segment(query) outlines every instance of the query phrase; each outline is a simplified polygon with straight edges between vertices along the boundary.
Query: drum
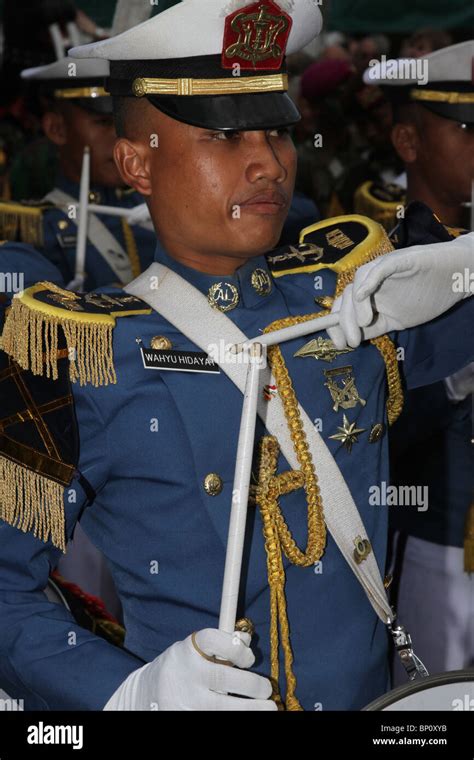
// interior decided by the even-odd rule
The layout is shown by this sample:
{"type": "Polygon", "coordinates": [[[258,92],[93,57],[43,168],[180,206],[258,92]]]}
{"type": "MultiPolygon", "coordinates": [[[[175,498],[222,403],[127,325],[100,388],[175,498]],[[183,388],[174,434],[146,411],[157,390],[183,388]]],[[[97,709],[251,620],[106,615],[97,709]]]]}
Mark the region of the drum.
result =
{"type": "Polygon", "coordinates": [[[373,701],[362,710],[366,711],[474,711],[474,669],[466,669],[428,676],[398,687],[373,701]]]}

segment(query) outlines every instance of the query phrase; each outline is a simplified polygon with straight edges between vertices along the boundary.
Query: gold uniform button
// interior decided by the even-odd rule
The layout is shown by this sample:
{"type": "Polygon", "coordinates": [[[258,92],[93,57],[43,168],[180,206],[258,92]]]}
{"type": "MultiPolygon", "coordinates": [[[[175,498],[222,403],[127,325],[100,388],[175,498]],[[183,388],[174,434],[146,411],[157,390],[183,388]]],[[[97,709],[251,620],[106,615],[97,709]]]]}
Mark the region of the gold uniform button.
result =
{"type": "Polygon", "coordinates": [[[168,350],[172,348],[172,343],[168,337],[162,336],[154,336],[151,340],[150,345],[152,349],[159,350],[168,350]]]}
{"type": "Polygon", "coordinates": [[[59,220],[57,224],[58,224],[58,228],[61,230],[63,230],[67,229],[68,225],[68,222],[65,220],[59,220]]]}
{"type": "Polygon", "coordinates": [[[101,195],[99,192],[91,191],[89,193],[89,203],[94,204],[100,204],[101,202],[101,195]]]}
{"type": "Polygon", "coordinates": [[[204,488],[207,494],[214,496],[220,494],[223,488],[223,482],[221,478],[218,474],[214,473],[210,473],[205,477],[204,482],[204,488]]]}

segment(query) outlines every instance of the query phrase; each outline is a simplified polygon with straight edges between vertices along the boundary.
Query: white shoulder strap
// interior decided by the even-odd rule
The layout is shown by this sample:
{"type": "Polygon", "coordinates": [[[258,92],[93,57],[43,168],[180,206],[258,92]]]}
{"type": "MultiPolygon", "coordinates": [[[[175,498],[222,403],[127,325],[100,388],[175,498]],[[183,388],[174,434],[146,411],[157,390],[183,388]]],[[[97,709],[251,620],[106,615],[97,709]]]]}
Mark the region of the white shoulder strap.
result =
{"type": "MultiPolygon", "coordinates": [[[[362,585],[376,613],[385,624],[393,621],[394,615],[390,607],[373,551],[359,564],[354,560],[355,537],[367,538],[366,531],[349,489],[339,468],[332,455],[303,408],[299,405],[300,414],[313,460],[317,465],[317,473],[327,527],[344,557],[362,585]]],[[[210,346],[219,346],[223,340],[225,345],[247,342],[249,338],[240,331],[226,315],[210,307],[205,296],[183,278],[163,265],[156,262],[125,288],[127,292],[138,297],[146,302],[205,352],[209,354],[210,346]],[[153,289],[149,286],[153,277],[153,289]]],[[[260,393],[257,410],[269,433],[277,438],[282,451],[290,466],[296,470],[299,466],[288,429],[282,403],[278,395],[269,403],[264,401],[260,393]]],[[[243,394],[245,387],[247,369],[245,365],[223,361],[219,365],[243,394]]],[[[274,384],[269,368],[261,370],[263,383],[274,384]]]]}
{"type": "MultiPolygon", "coordinates": [[[[133,278],[130,260],[128,255],[120,243],[101,220],[95,214],[89,213],[88,224],[88,238],[104,259],[116,275],[119,281],[123,284],[130,282],[133,278]]],[[[79,209],[79,201],[68,194],[57,188],[46,195],[44,200],[48,200],[58,205],[75,205],[79,209]]],[[[77,219],[70,220],[77,224],[77,219]]]]}

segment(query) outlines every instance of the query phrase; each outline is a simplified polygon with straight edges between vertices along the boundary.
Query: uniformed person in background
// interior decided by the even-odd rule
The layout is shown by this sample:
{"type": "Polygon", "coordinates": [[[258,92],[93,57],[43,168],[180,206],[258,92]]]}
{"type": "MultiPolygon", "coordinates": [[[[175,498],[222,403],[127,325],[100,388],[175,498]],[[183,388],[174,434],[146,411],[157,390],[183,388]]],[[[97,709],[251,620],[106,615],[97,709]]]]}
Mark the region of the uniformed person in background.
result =
{"type": "Polygon", "coordinates": [[[382,228],[363,217],[336,218],[307,228],[296,245],[275,250],[292,197],[297,157],[287,129],[300,117],[287,92],[284,55],[301,49],[320,31],[320,12],[313,0],[247,3],[189,0],[113,40],[73,51],[74,55],[112,60],[107,88],[113,95],[118,135],[114,155],[123,180],[145,196],[162,245],[150,270],[127,289],[83,296],[40,283],[14,302],[3,333],[6,431],[0,441],[4,483],[0,537],[0,684],[13,698],[24,698],[27,709],[273,710],[284,701],[288,709],[358,709],[389,688],[386,629],[372,608],[353,568],[376,559],[383,573],[387,538],[387,510],[369,505],[368,487],[388,479],[387,425],[397,419],[403,404],[402,382],[409,387],[437,381],[472,359],[472,298],[452,291],[451,276],[472,261],[472,238],[458,238],[433,267],[434,248],[393,253],[382,228]],[[328,312],[334,299],[340,327],[288,341],[268,354],[277,384],[264,386],[259,404],[283,410],[300,468],[292,472],[276,438],[258,421],[253,496],[265,522],[276,508],[282,533],[274,542],[256,510],[250,509],[238,612],[255,623],[251,650],[249,632],[225,633],[217,628],[242,399],[241,392],[224,371],[173,371],[173,366],[203,366],[202,345],[210,351],[209,321],[220,319],[215,341],[238,328],[249,338],[328,312]],[[79,518],[87,534],[108,559],[124,609],[126,650],[120,650],[76,626],[67,611],[46,601],[41,592],[79,518]],[[348,563],[325,526],[318,482],[320,463],[311,459],[297,404],[319,428],[328,464],[349,487],[364,533],[350,536],[348,563]],[[37,415],[20,414],[17,377],[29,387],[37,415]],[[366,314],[376,289],[377,314],[366,314]],[[156,311],[146,301],[158,287],[156,311]],[[397,363],[396,344],[404,349],[405,361],[397,363]],[[270,635],[280,624],[281,646],[270,635]],[[403,300],[394,288],[402,276],[403,300]],[[270,495],[276,483],[282,496],[270,495]],[[159,149],[149,143],[158,134],[159,149]]]}
{"type": "MultiPolygon", "coordinates": [[[[23,248],[17,243],[0,248],[0,270],[10,277],[21,277],[21,284],[24,288],[44,278],[64,287],[74,278],[77,238],[79,182],[85,145],[91,146],[91,183],[90,202],[104,206],[134,208],[144,201],[133,189],[124,187],[113,160],[115,133],[112,114],[112,102],[103,89],[103,81],[109,66],[103,61],[76,61],[65,59],[49,65],[23,71],[23,78],[30,100],[41,114],[43,131],[55,153],[52,169],[56,169],[55,184],[41,203],[0,203],[1,237],[26,241],[38,248],[37,252],[23,248]]],[[[156,236],[152,230],[141,225],[130,225],[125,217],[90,214],[85,266],[86,270],[85,287],[90,289],[116,282],[124,284],[130,281],[152,262],[156,244],[156,236]]],[[[60,570],[68,580],[80,585],[84,590],[103,599],[110,610],[120,616],[120,607],[107,568],[102,558],[78,527],[66,558],[60,562],[60,570]]],[[[7,299],[10,295],[7,287],[4,294],[7,299]]],[[[24,161],[29,149],[22,156],[24,161]]]]}
{"type": "MultiPolygon", "coordinates": [[[[74,280],[77,237],[79,187],[84,149],[88,145],[91,150],[91,179],[90,202],[104,206],[134,208],[144,201],[133,189],[124,186],[113,160],[113,145],[116,138],[112,114],[112,100],[103,89],[104,78],[108,72],[108,65],[102,61],[78,61],[63,59],[47,66],[24,71],[23,78],[33,88],[42,108],[42,124],[44,133],[58,150],[58,172],[53,189],[38,203],[5,203],[0,205],[0,236],[11,240],[19,239],[38,248],[49,261],[60,270],[65,285],[74,280]]],[[[85,287],[91,289],[112,283],[127,284],[151,263],[156,245],[155,233],[143,225],[129,225],[125,217],[90,213],[85,267],[86,271],[85,287]]]]}
{"type": "MultiPolygon", "coordinates": [[[[472,443],[472,394],[474,390],[474,365],[446,381],[410,391],[407,395],[404,412],[391,431],[392,478],[395,485],[426,487],[428,492],[426,511],[410,507],[392,507],[390,514],[391,529],[394,534],[394,597],[400,618],[404,620],[430,673],[467,668],[474,664],[474,455],[472,443]]],[[[472,77],[474,57],[474,39],[435,52],[425,58],[429,79],[422,86],[401,77],[387,80],[384,87],[393,104],[394,124],[392,131],[393,144],[406,169],[408,207],[391,237],[396,247],[449,241],[466,232],[460,228],[467,215],[466,203],[471,197],[471,186],[474,179],[474,87],[472,77]]],[[[404,672],[395,658],[395,685],[404,683],[404,672]]]]}

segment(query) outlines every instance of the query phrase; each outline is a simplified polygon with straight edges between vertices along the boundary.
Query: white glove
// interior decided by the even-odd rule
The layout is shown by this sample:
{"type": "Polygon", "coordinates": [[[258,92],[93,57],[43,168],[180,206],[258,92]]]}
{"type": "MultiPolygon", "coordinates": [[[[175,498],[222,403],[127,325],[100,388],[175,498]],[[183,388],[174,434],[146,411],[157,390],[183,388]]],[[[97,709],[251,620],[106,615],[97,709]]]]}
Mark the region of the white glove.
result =
{"type": "Polygon", "coordinates": [[[456,403],[464,400],[469,395],[474,394],[474,363],[470,363],[469,365],[451,376],[445,379],[445,385],[448,397],[451,402],[456,403]]]}
{"type": "MultiPolygon", "coordinates": [[[[131,673],[111,697],[103,709],[107,711],[136,710],[223,711],[227,710],[248,711],[272,711],[277,709],[275,702],[270,700],[272,689],[270,681],[259,675],[207,660],[198,652],[190,637],[175,643],[150,663],[131,673]]],[[[196,644],[206,655],[218,657],[231,662],[239,668],[250,668],[256,659],[249,648],[250,636],[247,632],[230,634],[214,629],[203,629],[195,634],[196,644]]]]}
{"type": "Polygon", "coordinates": [[[398,331],[431,321],[474,292],[474,232],[448,242],[416,246],[388,253],[361,267],[356,273],[353,284],[346,287],[342,295],[334,303],[332,312],[339,312],[339,325],[327,330],[336,348],[357,347],[362,340],[368,340],[393,331],[398,331]]]}
{"type": "Polygon", "coordinates": [[[131,209],[129,213],[126,217],[128,224],[133,225],[142,224],[151,220],[150,212],[146,203],[138,205],[131,209]]]}

